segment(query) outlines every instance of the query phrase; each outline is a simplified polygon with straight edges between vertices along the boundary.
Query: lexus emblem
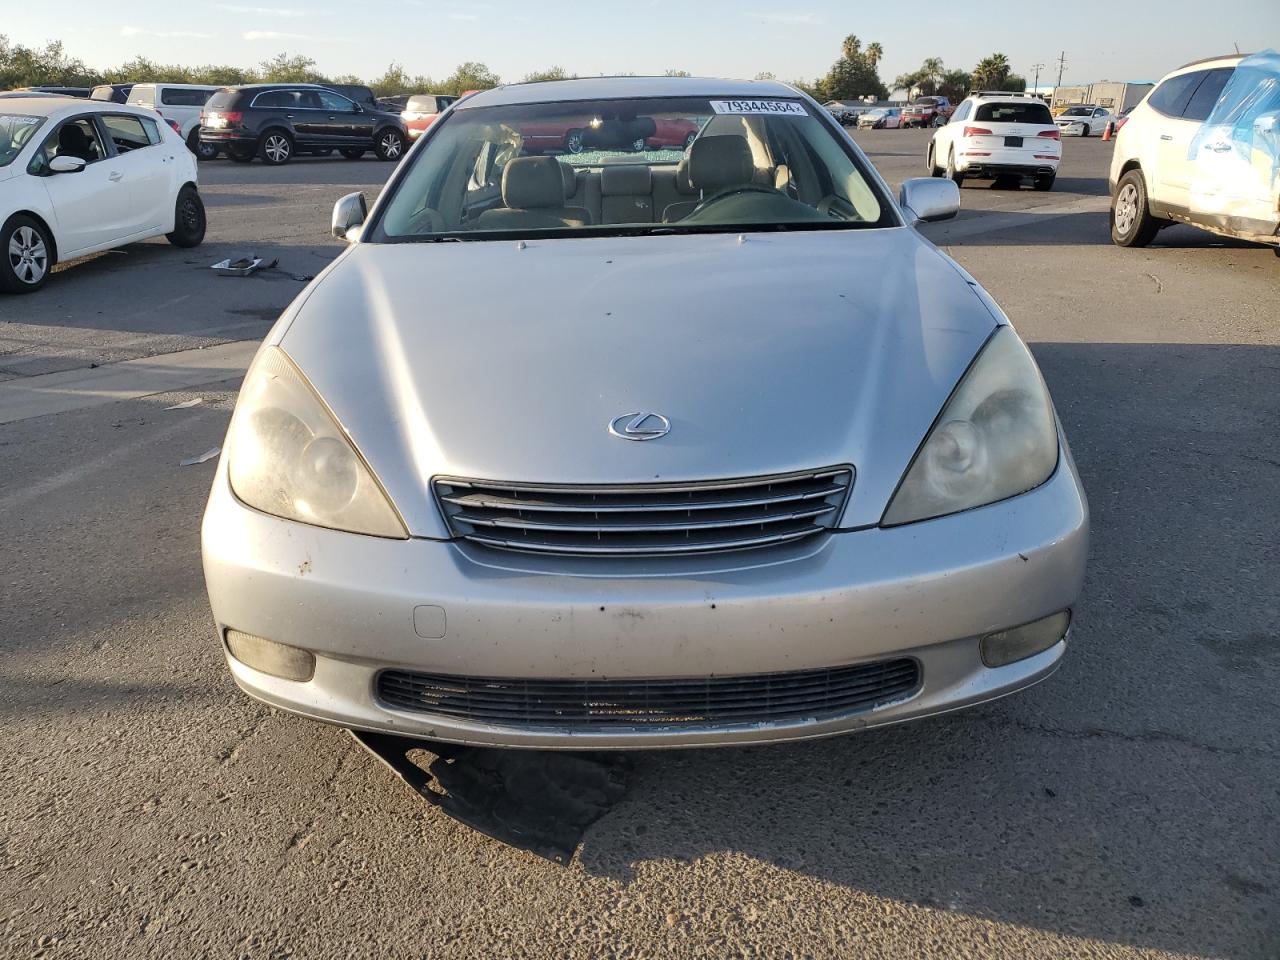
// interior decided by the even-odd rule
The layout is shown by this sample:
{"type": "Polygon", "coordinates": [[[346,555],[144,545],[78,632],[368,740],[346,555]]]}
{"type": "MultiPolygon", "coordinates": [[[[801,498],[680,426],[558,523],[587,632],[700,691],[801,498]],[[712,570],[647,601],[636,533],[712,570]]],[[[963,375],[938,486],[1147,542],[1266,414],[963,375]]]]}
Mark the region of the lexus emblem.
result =
{"type": "Polygon", "coordinates": [[[667,435],[671,428],[670,421],[664,416],[649,412],[638,412],[617,417],[609,424],[609,431],[613,436],[632,441],[647,441],[659,439],[667,435]]]}

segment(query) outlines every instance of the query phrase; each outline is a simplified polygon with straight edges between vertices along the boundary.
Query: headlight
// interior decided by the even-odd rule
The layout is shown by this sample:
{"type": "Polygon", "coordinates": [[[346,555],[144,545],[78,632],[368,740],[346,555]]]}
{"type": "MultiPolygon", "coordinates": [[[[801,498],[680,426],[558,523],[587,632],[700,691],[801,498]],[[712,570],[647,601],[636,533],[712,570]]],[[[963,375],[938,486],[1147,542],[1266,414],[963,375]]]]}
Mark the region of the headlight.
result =
{"type": "Polygon", "coordinates": [[[229,437],[227,456],[231,486],[237,497],[252,507],[271,515],[333,529],[388,538],[407,539],[407,532],[384,491],[305,378],[281,349],[272,346],[253,364],[239,397],[229,437]]]}
{"type": "Polygon", "coordinates": [[[1059,452],[1056,422],[1047,390],[1031,355],[1012,328],[1004,326],[994,334],[950,398],[906,474],[885,515],[883,525],[897,525],[944,516],[1013,497],[1045,483],[1056,469],[1059,452]]]}

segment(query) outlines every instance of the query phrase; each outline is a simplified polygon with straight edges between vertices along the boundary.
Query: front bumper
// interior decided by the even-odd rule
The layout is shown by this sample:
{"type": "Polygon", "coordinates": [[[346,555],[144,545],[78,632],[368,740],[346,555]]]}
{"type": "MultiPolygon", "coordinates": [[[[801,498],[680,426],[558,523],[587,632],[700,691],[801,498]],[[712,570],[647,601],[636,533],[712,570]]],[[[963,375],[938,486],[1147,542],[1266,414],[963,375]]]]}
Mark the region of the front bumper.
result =
{"type": "Polygon", "coordinates": [[[204,567],[219,637],[229,628],[308,650],[317,656],[315,676],[307,683],[276,679],[227,657],[233,676],[245,692],[285,710],[341,726],[458,743],[530,748],[607,749],[762,743],[820,737],[939,713],[1003,696],[1051,674],[1065,650],[1065,642],[1021,662],[994,669],[982,665],[977,637],[1030,622],[1075,605],[1087,556],[1088,512],[1070,456],[1065,454],[1056,475],[1041,488],[1009,501],[952,517],[903,527],[833,533],[793,554],[751,553],[705,557],[673,574],[660,567],[601,568],[600,575],[569,574],[544,560],[437,541],[389,541],[343,534],[268,517],[237,502],[220,464],[203,526],[204,567]],[[522,678],[706,678],[816,669],[911,656],[921,665],[922,685],[907,699],[850,715],[718,726],[576,728],[499,726],[389,708],[375,696],[375,678],[388,668],[456,676],[522,678]],[[432,640],[415,630],[415,609],[432,607],[432,640]]]}

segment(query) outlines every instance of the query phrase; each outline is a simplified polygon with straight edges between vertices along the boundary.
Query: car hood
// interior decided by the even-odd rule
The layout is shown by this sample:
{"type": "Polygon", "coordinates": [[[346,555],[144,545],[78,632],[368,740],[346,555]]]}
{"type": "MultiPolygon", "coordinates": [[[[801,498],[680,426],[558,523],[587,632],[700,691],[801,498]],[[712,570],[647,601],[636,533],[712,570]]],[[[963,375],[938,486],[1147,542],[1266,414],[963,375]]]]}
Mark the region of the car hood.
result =
{"type": "Polygon", "coordinates": [[[384,484],[416,536],[444,534],[428,490],[436,475],[505,481],[606,484],[752,477],[853,463],[857,472],[844,526],[874,525],[946,398],[998,322],[962,271],[911,228],[778,234],[704,235],[416,244],[357,244],[317,282],[278,340],[327,402],[384,484]],[[667,416],[671,433],[653,442],[630,442],[609,434],[611,420],[638,411],[667,416]]]}

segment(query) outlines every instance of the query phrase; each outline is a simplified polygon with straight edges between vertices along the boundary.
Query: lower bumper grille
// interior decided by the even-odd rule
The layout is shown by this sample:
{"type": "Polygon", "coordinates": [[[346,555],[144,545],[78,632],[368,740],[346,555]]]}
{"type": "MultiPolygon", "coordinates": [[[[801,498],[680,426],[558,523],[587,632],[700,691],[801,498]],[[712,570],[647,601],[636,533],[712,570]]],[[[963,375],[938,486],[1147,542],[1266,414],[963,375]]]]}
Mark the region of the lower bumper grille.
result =
{"type": "Polygon", "coordinates": [[[377,675],[377,697],[389,707],[475,723],[517,727],[548,727],[593,730],[633,727],[691,728],[746,723],[771,723],[829,718],[863,712],[910,697],[918,688],[921,680],[919,663],[910,657],[820,670],[727,677],[679,679],[565,680],[479,678],[387,671],[377,675]]]}

